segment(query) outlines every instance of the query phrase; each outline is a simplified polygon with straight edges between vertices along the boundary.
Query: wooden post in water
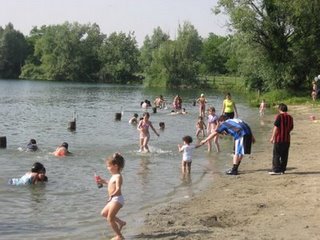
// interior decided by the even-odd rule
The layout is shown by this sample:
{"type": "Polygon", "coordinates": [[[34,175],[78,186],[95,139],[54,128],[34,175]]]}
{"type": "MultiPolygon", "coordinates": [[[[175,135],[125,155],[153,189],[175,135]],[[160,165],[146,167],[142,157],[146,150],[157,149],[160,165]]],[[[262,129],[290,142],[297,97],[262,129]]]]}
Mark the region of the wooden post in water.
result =
{"type": "Polygon", "coordinates": [[[117,121],[121,121],[122,114],[120,113],[116,113],[115,116],[115,120],[117,121]]]}
{"type": "Polygon", "coordinates": [[[6,148],[7,146],[7,141],[5,136],[0,136],[0,148],[6,148]]]}
{"type": "Polygon", "coordinates": [[[68,125],[68,130],[73,131],[77,130],[76,129],[76,112],[74,112],[73,115],[73,121],[70,121],[68,125]]]}
{"type": "Polygon", "coordinates": [[[71,131],[75,131],[76,129],[76,119],[74,119],[74,120],[69,122],[68,129],[71,131]]]}

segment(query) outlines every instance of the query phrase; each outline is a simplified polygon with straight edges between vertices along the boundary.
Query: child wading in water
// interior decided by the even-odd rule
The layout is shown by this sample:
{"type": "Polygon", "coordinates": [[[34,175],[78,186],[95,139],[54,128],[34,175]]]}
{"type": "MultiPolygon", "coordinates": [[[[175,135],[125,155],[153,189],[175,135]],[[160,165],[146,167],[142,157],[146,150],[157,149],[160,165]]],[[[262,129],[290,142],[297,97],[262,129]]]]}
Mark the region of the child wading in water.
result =
{"type": "Polygon", "coordinates": [[[179,144],[178,145],[179,152],[183,152],[182,163],[182,173],[190,173],[191,171],[191,167],[193,150],[196,148],[200,147],[200,145],[193,145],[191,144],[192,142],[193,141],[191,136],[184,136],[182,139],[184,143],[183,145],[179,144]]]}
{"type": "MultiPolygon", "coordinates": [[[[219,126],[218,117],[215,113],[215,109],[214,107],[210,107],[208,110],[208,119],[207,130],[207,134],[208,136],[216,130],[219,126]]],[[[219,136],[215,136],[213,139],[214,145],[215,143],[216,151],[219,152],[220,152],[219,140],[219,136]]],[[[210,152],[212,147],[212,141],[210,140],[208,140],[208,152],[210,152]]]]}
{"type": "Polygon", "coordinates": [[[107,168],[112,176],[109,181],[98,176],[96,179],[97,183],[102,184],[107,184],[108,188],[108,192],[109,198],[106,205],[102,210],[101,215],[106,218],[116,235],[112,240],[120,240],[124,239],[121,233],[122,227],[126,225],[126,222],[121,220],[116,216],[119,211],[124,205],[124,199],[121,192],[121,188],[123,180],[121,172],[124,167],[125,159],[118,153],[114,153],[113,155],[107,158],[106,163],[107,168]]]}
{"type": "Polygon", "coordinates": [[[196,135],[198,138],[201,132],[203,138],[204,136],[205,138],[205,130],[207,127],[204,121],[203,122],[203,118],[204,117],[200,116],[198,117],[198,121],[196,125],[196,135]]]}
{"type": "Polygon", "coordinates": [[[140,132],[140,147],[139,152],[144,152],[142,151],[149,152],[149,150],[148,143],[150,139],[149,126],[159,138],[160,135],[155,129],[150,121],[149,122],[150,115],[148,112],[144,112],[146,113],[143,113],[143,119],[141,120],[140,121],[137,127],[137,128],[140,132]]]}
{"type": "Polygon", "coordinates": [[[264,99],[263,99],[261,103],[260,104],[259,109],[259,113],[260,117],[264,116],[265,111],[266,107],[266,103],[264,99]]]}

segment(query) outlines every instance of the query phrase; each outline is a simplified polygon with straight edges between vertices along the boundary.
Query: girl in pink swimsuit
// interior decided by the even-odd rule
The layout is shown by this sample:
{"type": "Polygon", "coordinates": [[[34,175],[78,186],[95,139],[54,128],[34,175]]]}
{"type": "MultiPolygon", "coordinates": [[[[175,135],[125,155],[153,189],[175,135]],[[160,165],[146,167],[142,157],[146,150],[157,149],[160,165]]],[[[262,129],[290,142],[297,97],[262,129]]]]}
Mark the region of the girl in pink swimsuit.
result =
{"type": "Polygon", "coordinates": [[[151,128],[157,136],[160,136],[155,129],[150,121],[149,122],[150,114],[147,112],[146,111],[143,115],[143,119],[141,120],[140,121],[137,127],[140,133],[140,147],[139,152],[144,152],[142,151],[149,152],[148,141],[149,143],[150,138],[149,127],[151,127],[151,128]]]}
{"type": "MultiPolygon", "coordinates": [[[[207,134],[208,136],[216,130],[219,126],[218,117],[215,112],[215,108],[213,107],[209,107],[208,110],[208,119],[207,130],[207,134]]],[[[215,147],[217,152],[220,152],[219,140],[219,136],[217,136],[213,138],[213,143],[214,141],[215,147]]],[[[210,152],[212,147],[212,140],[209,140],[208,143],[208,152],[210,152]]]]}

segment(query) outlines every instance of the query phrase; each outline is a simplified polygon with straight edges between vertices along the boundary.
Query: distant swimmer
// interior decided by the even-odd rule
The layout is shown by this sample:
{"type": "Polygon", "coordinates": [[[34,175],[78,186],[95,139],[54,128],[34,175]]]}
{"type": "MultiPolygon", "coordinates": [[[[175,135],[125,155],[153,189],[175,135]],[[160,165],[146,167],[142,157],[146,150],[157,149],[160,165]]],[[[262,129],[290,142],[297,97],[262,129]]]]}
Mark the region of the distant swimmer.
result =
{"type": "Polygon", "coordinates": [[[68,150],[68,143],[66,142],[64,142],[58,147],[57,148],[53,154],[58,157],[63,157],[71,154],[68,150]]]}
{"type": "Polygon", "coordinates": [[[37,143],[35,139],[31,139],[27,145],[26,150],[26,151],[31,152],[37,151],[38,149],[37,143]]]}

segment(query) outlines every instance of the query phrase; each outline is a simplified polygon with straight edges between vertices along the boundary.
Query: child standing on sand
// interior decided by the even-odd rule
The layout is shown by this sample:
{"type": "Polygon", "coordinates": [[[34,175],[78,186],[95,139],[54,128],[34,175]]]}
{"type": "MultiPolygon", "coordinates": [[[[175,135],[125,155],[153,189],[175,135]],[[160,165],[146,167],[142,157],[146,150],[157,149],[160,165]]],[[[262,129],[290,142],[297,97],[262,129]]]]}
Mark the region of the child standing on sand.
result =
{"type": "Polygon", "coordinates": [[[204,121],[203,122],[203,118],[204,117],[200,116],[198,117],[198,121],[196,125],[196,136],[199,137],[200,132],[202,135],[202,137],[205,137],[205,130],[207,127],[204,121]]]}
{"type": "Polygon", "coordinates": [[[194,149],[199,147],[201,145],[193,145],[191,144],[192,142],[193,141],[191,136],[185,136],[181,139],[183,140],[183,145],[179,144],[178,143],[178,148],[179,152],[183,152],[182,161],[181,168],[182,166],[182,173],[186,173],[190,174],[191,170],[192,157],[193,151],[194,149]]]}
{"type": "Polygon", "coordinates": [[[120,153],[115,153],[106,159],[106,166],[112,176],[109,180],[103,179],[97,175],[96,181],[100,184],[107,184],[108,188],[108,194],[109,198],[105,207],[101,210],[101,215],[106,218],[114,232],[116,233],[116,236],[111,239],[113,240],[120,240],[125,239],[121,233],[122,228],[126,225],[126,222],[120,219],[116,216],[119,211],[124,205],[124,200],[123,196],[121,192],[121,188],[123,181],[122,177],[121,172],[124,167],[125,160],[120,153]]]}
{"type": "Polygon", "coordinates": [[[146,113],[143,113],[143,119],[141,120],[140,121],[137,127],[140,133],[140,147],[139,152],[144,152],[142,151],[149,152],[148,141],[149,143],[150,138],[149,127],[151,127],[151,128],[158,137],[160,136],[158,132],[155,129],[150,121],[149,122],[150,115],[148,112],[144,112],[146,113]]]}

